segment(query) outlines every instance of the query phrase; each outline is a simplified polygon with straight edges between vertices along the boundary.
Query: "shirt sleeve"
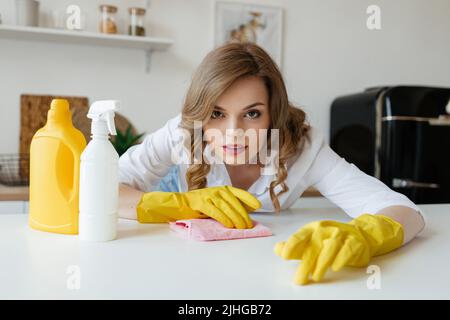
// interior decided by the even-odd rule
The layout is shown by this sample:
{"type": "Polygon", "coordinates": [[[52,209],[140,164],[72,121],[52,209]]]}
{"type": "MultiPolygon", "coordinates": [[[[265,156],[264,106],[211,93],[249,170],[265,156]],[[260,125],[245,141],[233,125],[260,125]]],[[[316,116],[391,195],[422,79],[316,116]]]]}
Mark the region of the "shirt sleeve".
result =
{"type": "Polygon", "coordinates": [[[119,182],[123,183],[140,190],[146,192],[154,191],[158,186],[160,181],[169,171],[171,167],[175,162],[172,153],[179,138],[178,126],[181,121],[181,112],[177,116],[167,121],[163,127],[152,133],[146,135],[142,143],[131,147],[119,158],[119,182]]]}
{"type": "Polygon", "coordinates": [[[364,213],[369,213],[374,214],[386,207],[396,205],[406,206],[417,210],[423,216],[421,210],[406,196],[391,189],[378,179],[365,173],[353,164],[348,162],[332,150],[330,146],[323,140],[316,157],[311,166],[305,174],[305,178],[309,186],[313,186],[324,196],[343,210],[350,216],[355,218],[364,213]]]}

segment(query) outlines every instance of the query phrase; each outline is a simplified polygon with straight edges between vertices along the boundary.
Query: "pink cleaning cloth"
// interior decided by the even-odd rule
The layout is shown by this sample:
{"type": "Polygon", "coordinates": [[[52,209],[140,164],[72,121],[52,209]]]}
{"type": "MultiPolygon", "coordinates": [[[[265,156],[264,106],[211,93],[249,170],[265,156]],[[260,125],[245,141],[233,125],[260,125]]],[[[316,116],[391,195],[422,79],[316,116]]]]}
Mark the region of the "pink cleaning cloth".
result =
{"type": "Polygon", "coordinates": [[[172,230],[178,235],[184,239],[189,240],[205,241],[218,240],[224,240],[270,236],[272,234],[269,228],[256,221],[252,220],[253,224],[253,228],[249,229],[242,229],[228,228],[224,226],[219,222],[210,218],[198,219],[178,220],[174,222],[169,222],[170,228],[172,230]]]}

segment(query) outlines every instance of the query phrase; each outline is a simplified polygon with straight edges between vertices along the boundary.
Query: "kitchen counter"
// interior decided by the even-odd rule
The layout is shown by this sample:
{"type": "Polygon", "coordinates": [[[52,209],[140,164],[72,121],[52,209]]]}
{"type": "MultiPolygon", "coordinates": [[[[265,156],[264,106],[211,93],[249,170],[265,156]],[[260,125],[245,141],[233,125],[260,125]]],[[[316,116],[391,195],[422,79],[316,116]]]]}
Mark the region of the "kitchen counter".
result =
{"type": "MultiPolygon", "coordinates": [[[[0,183],[0,201],[29,201],[29,186],[17,186],[19,187],[2,185],[0,183]]],[[[300,197],[322,197],[319,191],[313,188],[307,188],[300,197]]]]}
{"type": "Polygon", "coordinates": [[[183,240],[170,231],[167,224],[140,224],[135,221],[119,219],[118,240],[102,243],[80,243],[77,236],[53,234],[34,230],[28,227],[26,214],[0,214],[0,299],[142,299],[361,299],[450,299],[450,229],[450,204],[438,205],[421,205],[427,219],[427,228],[415,239],[405,246],[389,254],[372,259],[371,264],[379,266],[381,271],[380,289],[369,289],[366,282],[372,275],[366,272],[366,268],[348,268],[336,273],[328,271],[324,282],[302,286],[294,285],[293,278],[299,261],[286,261],[273,254],[273,246],[278,241],[284,240],[302,225],[314,220],[329,219],[344,221],[351,220],[339,208],[292,208],[277,216],[272,213],[262,213],[252,214],[252,218],[270,227],[275,235],[268,237],[225,241],[199,242],[183,240]]]}

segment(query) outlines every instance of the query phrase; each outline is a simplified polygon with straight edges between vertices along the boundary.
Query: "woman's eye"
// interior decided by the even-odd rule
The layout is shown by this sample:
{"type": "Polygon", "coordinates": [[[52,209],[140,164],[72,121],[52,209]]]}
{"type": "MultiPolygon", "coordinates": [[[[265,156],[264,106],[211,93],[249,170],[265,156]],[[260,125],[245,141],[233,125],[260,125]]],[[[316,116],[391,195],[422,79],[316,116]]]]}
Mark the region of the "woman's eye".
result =
{"type": "Polygon", "coordinates": [[[251,110],[253,111],[249,111],[246,115],[249,117],[247,118],[253,119],[258,118],[261,114],[260,112],[256,110],[251,110]]]}
{"type": "Polygon", "coordinates": [[[213,119],[217,119],[223,116],[222,112],[218,111],[213,111],[211,117],[213,119]]]}

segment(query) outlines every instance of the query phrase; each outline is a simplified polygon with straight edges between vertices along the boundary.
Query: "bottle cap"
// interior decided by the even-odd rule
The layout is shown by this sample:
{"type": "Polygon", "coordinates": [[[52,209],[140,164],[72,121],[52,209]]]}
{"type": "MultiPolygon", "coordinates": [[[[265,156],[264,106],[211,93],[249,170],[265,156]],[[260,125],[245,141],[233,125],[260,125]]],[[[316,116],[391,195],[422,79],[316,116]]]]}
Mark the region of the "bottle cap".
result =
{"type": "Polygon", "coordinates": [[[119,109],[120,102],[116,100],[101,100],[93,103],[91,106],[87,115],[88,118],[92,119],[91,130],[91,134],[109,135],[107,134],[115,135],[117,134],[114,121],[115,111],[119,109]]]}

